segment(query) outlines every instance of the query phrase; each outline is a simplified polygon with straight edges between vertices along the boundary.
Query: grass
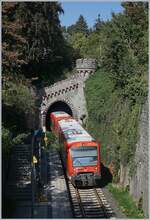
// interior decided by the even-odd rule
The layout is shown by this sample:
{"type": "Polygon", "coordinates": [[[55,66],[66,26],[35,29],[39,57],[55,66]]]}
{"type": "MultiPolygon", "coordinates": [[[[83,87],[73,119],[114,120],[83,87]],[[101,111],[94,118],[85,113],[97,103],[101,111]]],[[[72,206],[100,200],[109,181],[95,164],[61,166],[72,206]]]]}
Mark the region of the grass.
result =
{"type": "Polygon", "coordinates": [[[117,201],[121,210],[127,217],[132,218],[144,218],[144,214],[142,210],[139,210],[128,191],[122,188],[118,187],[114,186],[116,185],[109,184],[108,187],[109,190],[117,201]]]}

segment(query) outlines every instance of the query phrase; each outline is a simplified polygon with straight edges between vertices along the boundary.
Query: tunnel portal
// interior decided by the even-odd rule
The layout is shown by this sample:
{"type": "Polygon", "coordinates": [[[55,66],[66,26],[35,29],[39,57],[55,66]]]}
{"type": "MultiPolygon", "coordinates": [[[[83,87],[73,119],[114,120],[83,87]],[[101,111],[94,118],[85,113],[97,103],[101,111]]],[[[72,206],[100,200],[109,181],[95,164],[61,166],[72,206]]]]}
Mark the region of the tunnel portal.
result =
{"type": "Polygon", "coordinates": [[[45,122],[46,126],[46,130],[50,131],[51,130],[50,127],[51,124],[50,119],[50,113],[56,111],[63,111],[67,113],[72,116],[73,116],[72,110],[71,109],[69,105],[62,101],[56,101],[58,102],[54,102],[48,109],[46,116],[46,124],[45,122]]]}

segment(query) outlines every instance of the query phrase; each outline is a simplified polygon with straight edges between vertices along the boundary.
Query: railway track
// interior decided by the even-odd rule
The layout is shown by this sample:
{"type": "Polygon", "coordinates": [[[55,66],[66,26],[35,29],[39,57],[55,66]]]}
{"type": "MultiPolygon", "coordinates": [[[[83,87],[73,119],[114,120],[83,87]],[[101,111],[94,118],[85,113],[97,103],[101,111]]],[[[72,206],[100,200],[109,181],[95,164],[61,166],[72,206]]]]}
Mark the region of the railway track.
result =
{"type": "Polygon", "coordinates": [[[74,186],[70,183],[68,183],[69,188],[70,192],[70,196],[72,201],[73,210],[74,214],[73,212],[75,218],[110,218],[115,217],[115,216],[110,206],[106,200],[104,195],[101,189],[99,188],[82,189],[74,188],[74,186]]]}
{"type": "Polygon", "coordinates": [[[75,188],[69,180],[68,180],[65,168],[63,162],[61,152],[59,152],[59,155],[61,160],[65,178],[66,180],[67,187],[69,194],[70,199],[71,201],[73,214],[74,218],[111,218],[115,217],[115,214],[110,206],[107,201],[101,189],[102,188],[93,188],[83,189],[75,188]]]}

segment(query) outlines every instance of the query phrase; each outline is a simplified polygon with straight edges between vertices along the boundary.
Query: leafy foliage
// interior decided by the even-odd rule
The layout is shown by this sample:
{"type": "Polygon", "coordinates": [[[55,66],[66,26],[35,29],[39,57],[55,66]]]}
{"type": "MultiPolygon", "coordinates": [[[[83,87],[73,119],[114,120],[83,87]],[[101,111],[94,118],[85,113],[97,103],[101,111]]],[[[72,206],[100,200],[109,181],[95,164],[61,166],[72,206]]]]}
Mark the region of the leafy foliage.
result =
{"type": "Polygon", "coordinates": [[[93,29],[89,30],[86,22],[82,14],[75,24],[67,28],[60,26],[59,16],[63,11],[61,5],[57,2],[3,2],[2,7],[2,35],[3,41],[2,45],[3,51],[3,78],[5,82],[3,88],[3,120],[4,126],[17,134],[19,129],[25,130],[24,118],[27,113],[34,110],[35,106],[30,90],[30,83],[18,82],[10,79],[18,78],[22,75],[29,78],[36,77],[45,82],[50,84],[64,77],[63,73],[71,69],[76,58],[81,57],[85,58],[90,57],[97,59],[101,70],[97,74],[87,81],[85,91],[86,92],[89,117],[88,126],[94,136],[101,140],[103,145],[102,152],[106,161],[115,161],[115,165],[119,170],[120,162],[127,165],[134,154],[137,138],[138,120],[142,105],[145,101],[147,96],[148,79],[147,75],[148,69],[148,4],[145,2],[125,2],[121,4],[124,8],[124,13],[112,14],[112,21],[102,22],[99,14],[93,29]]]}
{"type": "Polygon", "coordinates": [[[59,19],[59,14],[63,13],[63,11],[60,4],[56,2],[21,2],[16,3],[4,2],[2,6],[2,15],[3,19],[2,21],[3,55],[3,74],[9,73],[10,74],[14,73],[14,72],[22,74],[29,78],[35,77],[39,77],[39,79],[46,80],[52,83],[56,80],[62,75],[65,68],[71,68],[72,63],[73,59],[73,51],[64,39],[63,37],[59,19]]]}
{"type": "Polygon", "coordinates": [[[94,31],[95,31],[99,32],[101,29],[104,23],[101,19],[100,16],[100,14],[98,14],[98,18],[97,18],[95,23],[94,26],[94,31]]]}
{"type": "Polygon", "coordinates": [[[48,132],[47,130],[46,135],[48,139],[47,149],[48,147],[48,149],[51,148],[57,148],[55,149],[59,148],[59,145],[55,135],[51,132],[48,132]]]}
{"type": "Polygon", "coordinates": [[[127,80],[133,76],[134,75],[138,74],[139,76],[143,75],[143,74],[146,70],[148,59],[147,54],[148,56],[148,48],[145,41],[142,44],[145,45],[145,48],[141,47],[141,43],[141,42],[146,40],[145,35],[147,33],[147,29],[140,31],[142,27],[133,23],[131,19],[123,14],[119,14],[117,15],[113,15],[113,17],[112,21],[109,25],[109,30],[106,30],[106,35],[110,34],[110,30],[111,31],[112,37],[107,39],[104,50],[103,55],[105,59],[103,59],[103,63],[108,71],[110,72],[111,76],[115,81],[117,85],[118,86],[123,87],[127,84],[127,80]],[[145,51],[146,52],[144,57],[140,55],[145,51]],[[143,59],[145,56],[145,60],[143,59]],[[145,71],[144,69],[145,66],[145,71]]]}
{"type": "Polygon", "coordinates": [[[21,144],[28,136],[30,134],[22,133],[18,135],[14,138],[13,137],[12,143],[15,145],[21,144]]]}
{"type": "Polygon", "coordinates": [[[27,113],[27,112],[35,110],[34,109],[34,101],[33,97],[29,88],[23,84],[22,84],[18,82],[9,82],[9,81],[3,84],[2,96],[3,104],[9,106],[16,107],[16,108],[21,110],[27,113]]]}
{"type": "Polygon", "coordinates": [[[99,14],[97,18],[93,28],[88,34],[83,33],[83,35],[79,34],[79,31],[75,27],[75,25],[73,25],[66,30],[72,35],[69,42],[71,42],[72,46],[77,49],[83,58],[92,57],[97,59],[99,66],[104,68],[108,72],[110,76],[114,81],[116,86],[120,88],[129,87],[130,78],[138,78],[138,77],[142,80],[147,75],[148,67],[148,4],[145,2],[126,2],[121,4],[124,8],[124,13],[112,14],[112,20],[104,22],[101,19],[99,14]]]}
{"type": "Polygon", "coordinates": [[[132,170],[133,165],[132,163],[138,138],[138,123],[141,109],[147,98],[148,88],[148,8],[148,4],[145,2],[125,2],[121,4],[124,8],[124,13],[112,14],[112,20],[102,23],[101,22],[99,17],[95,23],[95,28],[90,34],[87,39],[86,46],[90,50],[80,50],[84,57],[90,55],[98,59],[98,63],[102,70],[97,72],[97,74],[87,81],[85,89],[89,117],[88,126],[92,134],[102,142],[102,158],[109,163],[113,161],[116,168],[116,176],[118,175],[118,171],[120,168],[120,163],[125,166],[128,164],[132,170]],[[96,28],[99,23],[100,28],[96,28]]]}
{"type": "Polygon", "coordinates": [[[12,131],[15,136],[19,133],[17,132],[23,132],[27,129],[26,120],[26,115],[30,113],[30,114],[34,114],[36,107],[35,99],[34,98],[29,87],[19,81],[5,81],[4,83],[3,81],[2,98],[2,119],[4,126],[12,131]]]}
{"type": "Polygon", "coordinates": [[[21,144],[27,137],[30,134],[25,133],[22,133],[13,138],[13,133],[8,129],[3,126],[2,127],[2,151],[3,155],[7,156],[8,157],[12,146],[17,144],[21,144]]]}
{"type": "Polygon", "coordinates": [[[75,49],[79,52],[81,56],[84,56],[85,52],[86,54],[87,47],[86,38],[85,34],[81,33],[76,33],[72,36],[71,40],[71,44],[74,48],[75,49]]]}
{"type": "Polygon", "coordinates": [[[71,35],[78,33],[83,33],[81,34],[87,35],[88,33],[88,26],[85,19],[82,15],[80,15],[76,23],[72,25],[67,28],[67,32],[71,35]]]}
{"type": "MultiPolygon", "coordinates": [[[[70,45],[66,41],[63,36],[59,19],[59,15],[64,12],[60,3],[54,2],[2,2],[2,62],[3,66],[2,75],[3,84],[2,93],[2,118],[4,127],[9,130],[14,138],[21,133],[26,132],[28,128],[26,121],[28,115],[34,114],[37,109],[36,97],[32,93],[32,89],[33,77],[38,81],[34,81],[41,84],[46,81],[47,84],[51,84],[55,81],[63,77],[63,71],[71,70],[72,64],[78,55],[70,45]]],[[[17,140],[21,139],[19,135],[17,140]]]]}
{"type": "MultiPolygon", "coordinates": [[[[138,91],[134,90],[134,103],[130,96],[124,100],[124,96],[122,96],[122,89],[116,89],[115,82],[110,78],[108,73],[104,71],[99,71],[86,82],[85,92],[86,96],[88,113],[88,128],[93,136],[102,143],[101,154],[102,152],[102,160],[108,164],[113,161],[115,165],[116,175],[118,175],[118,171],[120,167],[120,163],[127,165],[131,161],[134,156],[136,145],[138,138],[138,123],[140,115],[143,102],[146,101],[147,93],[142,94],[138,91]]],[[[141,88],[145,86],[141,80],[140,84],[141,88]]],[[[136,86],[136,84],[133,85],[136,86]]]]}
{"type": "Polygon", "coordinates": [[[4,3],[3,1],[2,8],[2,43],[2,53],[3,71],[3,75],[7,73],[8,74],[12,73],[17,70],[18,70],[19,73],[20,67],[23,63],[26,63],[26,61],[27,60],[23,59],[23,48],[25,47],[26,41],[25,37],[22,35],[20,33],[23,28],[23,26],[21,22],[17,19],[15,19],[15,11],[18,10],[18,4],[16,3],[4,3]]]}

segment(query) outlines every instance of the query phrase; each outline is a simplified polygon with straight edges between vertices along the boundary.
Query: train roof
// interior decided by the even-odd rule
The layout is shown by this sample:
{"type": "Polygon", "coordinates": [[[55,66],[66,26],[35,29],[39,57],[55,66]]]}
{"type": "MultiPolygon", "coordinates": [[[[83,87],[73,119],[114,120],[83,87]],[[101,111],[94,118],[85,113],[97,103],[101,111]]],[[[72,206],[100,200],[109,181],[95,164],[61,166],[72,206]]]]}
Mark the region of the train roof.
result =
{"type": "Polygon", "coordinates": [[[83,141],[94,141],[94,139],[89,135],[87,131],[84,130],[84,129],[76,120],[72,119],[66,119],[59,121],[59,124],[63,133],[64,133],[65,138],[66,138],[68,143],[78,142],[83,141]]]}
{"type": "Polygon", "coordinates": [[[57,118],[57,117],[66,116],[71,116],[67,113],[62,111],[55,111],[57,112],[52,112],[53,115],[57,118]]]}

